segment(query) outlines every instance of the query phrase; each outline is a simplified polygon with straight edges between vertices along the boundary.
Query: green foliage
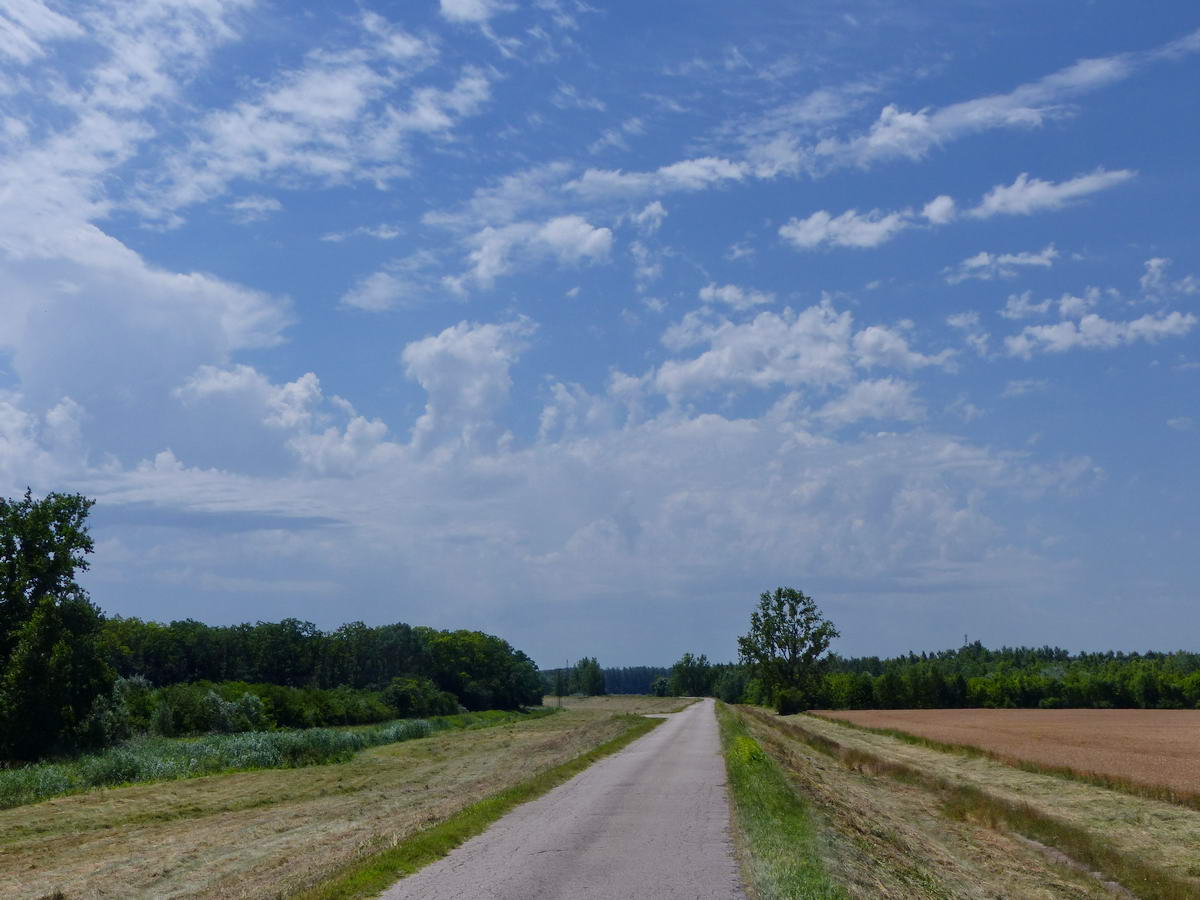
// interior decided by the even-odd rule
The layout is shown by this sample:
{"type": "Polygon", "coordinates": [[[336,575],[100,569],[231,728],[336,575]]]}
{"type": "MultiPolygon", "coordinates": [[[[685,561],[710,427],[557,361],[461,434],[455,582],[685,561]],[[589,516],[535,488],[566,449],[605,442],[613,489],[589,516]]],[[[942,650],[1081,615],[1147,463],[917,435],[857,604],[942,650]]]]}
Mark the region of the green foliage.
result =
{"type": "Polygon", "coordinates": [[[1056,647],[986,649],[977,641],[957,649],[885,659],[870,657],[846,659],[834,657],[819,690],[816,704],[830,708],[951,708],[970,707],[1003,708],[1200,708],[1200,654],[1183,652],[1167,653],[1082,653],[1075,655],[1056,647]]]}
{"type": "Polygon", "coordinates": [[[94,549],[84,522],[93,502],[78,495],[50,494],[36,502],[28,489],[22,500],[0,499],[0,758],[30,760],[54,749],[70,749],[88,738],[85,722],[96,698],[108,692],[115,676],[100,654],[96,643],[102,617],[75,580],[75,571],[87,568],[86,554],[94,549]]]}
{"type": "Polygon", "coordinates": [[[436,685],[428,678],[409,676],[394,678],[381,695],[381,700],[401,717],[417,717],[435,715],[448,715],[457,712],[458,703],[454,695],[438,689],[436,685]]]}
{"type": "Polygon", "coordinates": [[[655,679],[651,685],[651,693],[657,697],[665,697],[671,695],[670,688],[670,679],[664,676],[655,679]]]}
{"type": "Polygon", "coordinates": [[[830,643],[839,633],[835,626],[822,615],[812,598],[795,589],[779,587],[773,593],[765,592],[760,595],[758,607],[752,614],[749,633],[738,638],[739,656],[742,662],[748,665],[772,697],[777,698],[785,691],[789,692],[789,703],[797,703],[806,709],[818,692],[819,677],[825,661],[823,657],[830,643]]]}
{"type": "Polygon", "coordinates": [[[442,631],[400,623],[372,628],[356,621],[327,634],[297,619],[214,628],[189,619],[166,624],[116,617],[104,623],[102,642],[107,657],[121,675],[141,674],[157,685],[194,681],[266,683],[295,688],[382,690],[396,677],[430,678],[440,691],[452,692],[468,708],[514,708],[541,704],[542,688],[535,666],[526,656],[498,637],[474,631],[442,631]]]}
{"type": "Polygon", "coordinates": [[[599,696],[606,694],[606,686],[603,672],[598,663],[597,659],[593,657],[583,657],[570,670],[568,688],[569,692],[581,694],[588,696],[599,696]]]}
{"type": "Polygon", "coordinates": [[[675,696],[709,696],[712,692],[714,672],[705,655],[695,656],[689,652],[685,652],[679,661],[672,666],[670,678],[670,693],[675,696]]]}

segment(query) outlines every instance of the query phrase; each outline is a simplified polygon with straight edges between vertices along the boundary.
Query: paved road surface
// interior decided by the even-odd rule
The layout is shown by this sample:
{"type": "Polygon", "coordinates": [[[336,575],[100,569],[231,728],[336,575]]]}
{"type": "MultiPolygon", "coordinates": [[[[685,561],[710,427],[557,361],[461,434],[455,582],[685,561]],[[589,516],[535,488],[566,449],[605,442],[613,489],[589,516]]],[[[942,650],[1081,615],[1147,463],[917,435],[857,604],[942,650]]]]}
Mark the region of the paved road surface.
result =
{"type": "Polygon", "coordinates": [[[535,801],[524,804],[438,862],[401,881],[383,894],[384,900],[648,900],[728,900],[744,898],[729,835],[729,809],[712,700],[697,702],[648,734],[535,801]]]}

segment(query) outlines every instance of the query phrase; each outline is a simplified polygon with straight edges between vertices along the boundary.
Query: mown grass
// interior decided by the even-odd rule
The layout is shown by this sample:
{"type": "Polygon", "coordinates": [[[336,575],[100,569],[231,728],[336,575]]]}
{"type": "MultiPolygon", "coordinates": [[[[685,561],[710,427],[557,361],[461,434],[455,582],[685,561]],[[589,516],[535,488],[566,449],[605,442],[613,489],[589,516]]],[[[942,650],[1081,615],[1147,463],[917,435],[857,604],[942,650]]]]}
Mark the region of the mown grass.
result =
{"type": "Polygon", "coordinates": [[[761,900],[791,900],[795,898],[843,898],[847,896],[844,890],[832,881],[821,860],[819,849],[819,832],[809,807],[793,790],[781,768],[759,745],[724,703],[719,703],[717,712],[724,755],[737,824],[743,835],[747,856],[747,872],[753,892],[761,900]]]}
{"type": "Polygon", "coordinates": [[[998,829],[1006,829],[1060,851],[1076,864],[1117,883],[1145,900],[1195,900],[1196,885],[1145,862],[1134,854],[1122,851],[1098,834],[1045,813],[1029,805],[993,795],[977,787],[950,781],[933,773],[856,748],[847,748],[825,736],[813,733],[797,724],[752,708],[744,708],[745,712],[772,728],[782,732],[835,759],[851,770],[874,776],[888,776],[936,793],[946,815],[957,820],[974,822],[998,829]]]}
{"type": "Polygon", "coordinates": [[[321,884],[292,895],[294,900],[355,900],[376,895],[390,885],[441,858],[469,839],[481,833],[494,822],[520,804],[533,800],[573,777],[603,757],[613,754],[661,724],[664,720],[627,715],[619,717],[629,722],[627,728],[616,737],[570,760],[519,784],[480,800],[440,823],[419,832],[395,845],[360,858],[321,884]]]}
{"type": "Polygon", "coordinates": [[[942,742],[893,728],[880,728],[862,725],[833,715],[822,715],[818,717],[856,730],[891,737],[909,744],[938,751],[988,759],[1031,773],[1059,777],[1148,799],[1157,800],[1200,810],[1200,793],[1179,790],[1163,785],[1156,785],[1118,776],[1076,769],[1072,767],[1039,763],[973,745],[942,742]]]}
{"type": "Polygon", "coordinates": [[[343,762],[367,748],[425,737],[439,731],[493,726],[524,718],[550,715],[556,710],[543,708],[522,713],[497,710],[411,720],[400,720],[373,726],[346,728],[320,728],[212,735],[195,738],[139,737],[97,754],[87,754],[68,761],[41,763],[0,771],[0,810],[95,788],[170,780],[257,769],[288,768],[343,762]]]}

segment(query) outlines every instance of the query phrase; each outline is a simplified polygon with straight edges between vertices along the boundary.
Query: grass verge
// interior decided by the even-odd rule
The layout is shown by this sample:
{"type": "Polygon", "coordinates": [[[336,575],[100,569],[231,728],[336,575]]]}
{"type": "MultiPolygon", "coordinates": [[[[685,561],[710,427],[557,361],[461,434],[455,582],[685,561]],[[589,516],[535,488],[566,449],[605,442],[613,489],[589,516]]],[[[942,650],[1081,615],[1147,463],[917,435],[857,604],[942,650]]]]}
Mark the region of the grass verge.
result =
{"type": "Polygon", "coordinates": [[[554,709],[536,708],[527,712],[489,711],[393,722],[359,728],[318,728],[203,736],[198,738],[140,737],[96,754],[89,754],[64,762],[41,763],[0,771],[0,810],[100,787],[173,780],[239,771],[296,767],[344,762],[365,748],[425,737],[435,732],[485,727],[552,714],[554,709]]]}
{"type": "Polygon", "coordinates": [[[988,759],[1028,772],[1059,777],[1148,799],[1157,800],[1200,810],[1200,793],[1178,790],[1162,785],[1155,785],[1113,775],[1076,769],[1072,767],[1042,764],[968,744],[947,743],[927,738],[897,729],[866,726],[832,715],[822,715],[818,717],[860,731],[891,737],[909,744],[943,752],[988,759]]]}
{"type": "Polygon", "coordinates": [[[628,728],[616,737],[570,760],[519,784],[485,798],[463,809],[442,822],[418,832],[400,843],[358,859],[325,882],[292,895],[293,900],[351,900],[374,896],[398,880],[441,858],[466,841],[477,835],[516,806],[537,798],[581,772],[597,761],[620,750],[665,721],[637,716],[621,716],[628,721],[628,728]]]}
{"type": "Polygon", "coordinates": [[[1029,805],[999,797],[971,785],[953,782],[909,765],[889,760],[864,750],[845,747],[823,735],[814,734],[801,726],[756,709],[743,707],[745,714],[837,760],[848,769],[872,776],[888,776],[936,793],[947,816],[960,820],[976,822],[993,828],[1004,828],[1060,851],[1077,864],[1121,885],[1143,900],[1187,900],[1196,896],[1195,885],[1145,862],[1133,854],[1123,852],[1095,833],[1047,814],[1029,805]]]}
{"type": "Polygon", "coordinates": [[[820,858],[818,830],[808,805],[794,792],[781,768],[759,745],[724,703],[719,703],[717,712],[725,761],[737,824],[744,837],[747,854],[747,873],[752,889],[759,900],[789,900],[793,898],[845,898],[847,894],[831,880],[820,858]]]}

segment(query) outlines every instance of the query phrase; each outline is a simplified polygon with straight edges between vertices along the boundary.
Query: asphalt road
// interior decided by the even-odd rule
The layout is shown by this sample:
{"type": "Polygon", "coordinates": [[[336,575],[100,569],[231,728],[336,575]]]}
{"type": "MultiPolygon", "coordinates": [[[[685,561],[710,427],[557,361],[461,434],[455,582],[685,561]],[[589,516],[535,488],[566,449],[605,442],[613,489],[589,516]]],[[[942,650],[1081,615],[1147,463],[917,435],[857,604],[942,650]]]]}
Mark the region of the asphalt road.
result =
{"type": "Polygon", "coordinates": [[[387,900],[698,900],[744,898],[729,832],[729,807],[712,700],[703,700],[670,717],[665,724],[538,799],[521,806],[441,860],[396,884],[381,896],[387,900]]]}

